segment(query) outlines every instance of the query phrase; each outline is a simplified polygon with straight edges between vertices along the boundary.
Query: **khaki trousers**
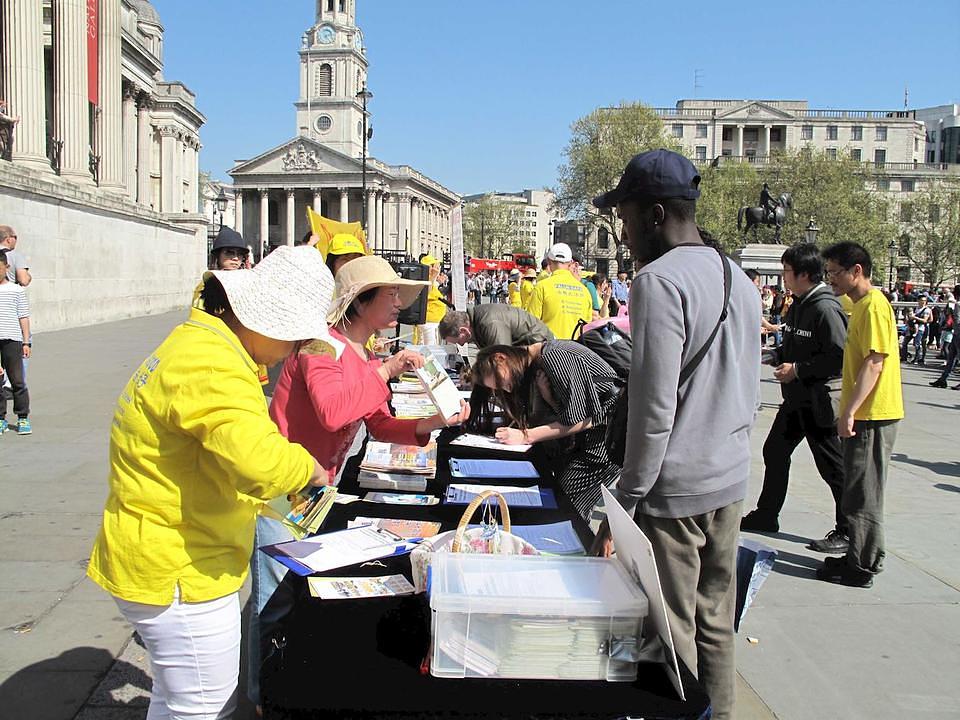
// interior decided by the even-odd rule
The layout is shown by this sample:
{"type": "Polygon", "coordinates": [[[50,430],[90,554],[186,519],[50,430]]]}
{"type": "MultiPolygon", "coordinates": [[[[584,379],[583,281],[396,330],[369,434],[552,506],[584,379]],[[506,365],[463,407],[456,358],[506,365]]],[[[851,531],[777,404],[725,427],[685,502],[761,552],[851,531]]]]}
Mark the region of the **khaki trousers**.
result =
{"type": "Polygon", "coordinates": [[[661,518],[637,514],[636,522],[652,543],[677,655],[705,687],[711,699],[714,720],[729,720],[734,717],[735,657],[733,623],[736,595],[736,560],[742,505],[741,501],[701,515],[682,518],[661,518]]]}

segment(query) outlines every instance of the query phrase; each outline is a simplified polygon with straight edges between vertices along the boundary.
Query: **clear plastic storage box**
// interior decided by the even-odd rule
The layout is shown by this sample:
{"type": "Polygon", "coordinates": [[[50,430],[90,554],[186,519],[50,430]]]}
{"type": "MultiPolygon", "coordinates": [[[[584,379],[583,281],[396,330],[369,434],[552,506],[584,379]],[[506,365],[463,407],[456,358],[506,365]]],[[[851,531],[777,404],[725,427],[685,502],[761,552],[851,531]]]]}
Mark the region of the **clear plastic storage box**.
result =
{"type": "Polygon", "coordinates": [[[461,678],[465,677],[629,681],[636,679],[638,650],[648,604],[646,596],[615,558],[519,556],[437,553],[431,569],[430,605],[432,612],[432,674],[439,677],[461,678]]]}

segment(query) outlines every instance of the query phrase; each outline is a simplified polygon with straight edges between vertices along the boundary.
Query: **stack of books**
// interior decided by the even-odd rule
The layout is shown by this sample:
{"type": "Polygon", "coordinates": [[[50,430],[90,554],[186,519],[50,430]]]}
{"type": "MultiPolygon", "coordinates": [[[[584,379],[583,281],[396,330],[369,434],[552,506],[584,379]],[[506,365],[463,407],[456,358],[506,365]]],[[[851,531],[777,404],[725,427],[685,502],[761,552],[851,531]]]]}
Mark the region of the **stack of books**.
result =
{"type": "Polygon", "coordinates": [[[412,474],[432,478],[436,476],[437,456],[436,442],[430,442],[424,447],[371,441],[367,445],[366,452],[359,469],[375,473],[401,473],[412,474]]]}

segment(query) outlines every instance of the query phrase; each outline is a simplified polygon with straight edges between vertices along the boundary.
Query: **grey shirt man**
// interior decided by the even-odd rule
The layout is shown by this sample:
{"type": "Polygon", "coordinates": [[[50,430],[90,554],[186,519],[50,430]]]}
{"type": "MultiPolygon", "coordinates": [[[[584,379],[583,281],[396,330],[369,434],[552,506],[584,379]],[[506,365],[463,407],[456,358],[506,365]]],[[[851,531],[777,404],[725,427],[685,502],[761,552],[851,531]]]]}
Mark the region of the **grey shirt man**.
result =
{"type": "Polygon", "coordinates": [[[681,518],[707,513],[745,498],[750,470],[750,434],[759,405],[760,343],[761,299],[747,275],[733,266],[728,314],[707,354],[683,388],[678,388],[680,371],[703,347],[719,319],[723,297],[722,269],[717,251],[704,245],[675,248],[643,268],[633,281],[630,310],[633,351],[631,377],[643,379],[629,384],[629,415],[624,468],[615,493],[627,511],[658,517],[681,518]]]}
{"type": "Polygon", "coordinates": [[[554,339],[554,335],[543,322],[526,311],[506,304],[486,304],[473,306],[466,309],[472,332],[472,340],[480,349],[494,345],[512,345],[523,346],[554,339]]]}

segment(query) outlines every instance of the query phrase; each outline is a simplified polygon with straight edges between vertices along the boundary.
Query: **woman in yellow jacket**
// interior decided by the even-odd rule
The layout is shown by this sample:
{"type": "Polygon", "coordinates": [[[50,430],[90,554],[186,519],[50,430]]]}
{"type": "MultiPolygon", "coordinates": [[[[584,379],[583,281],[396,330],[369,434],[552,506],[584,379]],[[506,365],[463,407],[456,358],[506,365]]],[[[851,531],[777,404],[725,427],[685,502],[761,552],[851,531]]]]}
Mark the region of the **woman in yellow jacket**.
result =
{"type": "Polygon", "coordinates": [[[111,429],[109,495],[86,574],[113,595],[122,613],[139,633],[150,656],[154,682],[149,717],[230,718],[235,707],[240,645],[240,607],[237,593],[244,579],[252,547],[254,520],[264,501],[327,481],[327,473],[302,446],[287,441],[271,420],[257,375],[257,362],[269,366],[284,360],[302,340],[328,337],[325,320],[333,289],[333,280],[320,255],[311,248],[278,248],[252,270],[212,271],[204,275],[203,310],[196,308],[136,370],[119,397],[111,429]]]}
{"type": "Polygon", "coordinates": [[[420,263],[427,266],[429,270],[428,277],[431,283],[427,297],[426,315],[424,324],[417,326],[417,334],[416,341],[423,345],[437,345],[441,343],[437,333],[437,326],[447,312],[448,306],[443,301],[443,296],[437,286],[437,278],[440,273],[441,265],[440,260],[427,253],[421,257],[420,263]]]}
{"type": "Polygon", "coordinates": [[[518,308],[522,308],[522,304],[520,286],[520,273],[518,269],[514,269],[510,271],[508,278],[508,300],[510,305],[518,308]]]}

